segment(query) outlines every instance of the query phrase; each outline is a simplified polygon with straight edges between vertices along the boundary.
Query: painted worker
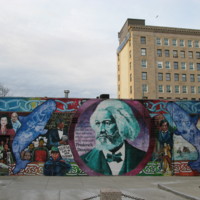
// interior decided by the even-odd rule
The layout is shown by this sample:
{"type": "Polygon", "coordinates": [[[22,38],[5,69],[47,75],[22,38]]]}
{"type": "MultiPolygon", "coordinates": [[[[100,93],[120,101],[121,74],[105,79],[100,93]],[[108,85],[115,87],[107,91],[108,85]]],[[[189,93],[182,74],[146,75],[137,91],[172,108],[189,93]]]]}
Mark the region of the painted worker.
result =
{"type": "Polygon", "coordinates": [[[62,158],[59,151],[58,147],[52,147],[51,150],[51,155],[49,159],[44,165],[44,172],[43,170],[44,175],[49,176],[64,176],[70,171],[71,167],[71,165],[64,160],[62,158]]]}
{"type": "Polygon", "coordinates": [[[125,102],[118,100],[104,100],[98,105],[96,109],[93,113],[90,118],[90,125],[94,130],[96,134],[96,145],[94,149],[83,155],[81,157],[85,164],[90,168],[96,172],[106,175],[121,175],[131,171],[131,170],[135,169],[145,156],[145,152],[129,144],[127,140],[134,141],[140,132],[140,126],[131,109],[125,102]]]}

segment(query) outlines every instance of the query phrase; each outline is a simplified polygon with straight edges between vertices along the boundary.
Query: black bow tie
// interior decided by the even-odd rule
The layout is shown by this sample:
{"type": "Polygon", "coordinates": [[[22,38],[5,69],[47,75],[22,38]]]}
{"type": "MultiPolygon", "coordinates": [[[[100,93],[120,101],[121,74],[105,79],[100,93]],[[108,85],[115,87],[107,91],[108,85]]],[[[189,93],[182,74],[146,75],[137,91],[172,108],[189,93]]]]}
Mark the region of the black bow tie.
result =
{"type": "Polygon", "coordinates": [[[114,161],[118,163],[122,161],[121,157],[122,155],[121,151],[120,153],[114,154],[109,154],[108,152],[107,157],[107,161],[109,162],[113,162],[114,161]]]}

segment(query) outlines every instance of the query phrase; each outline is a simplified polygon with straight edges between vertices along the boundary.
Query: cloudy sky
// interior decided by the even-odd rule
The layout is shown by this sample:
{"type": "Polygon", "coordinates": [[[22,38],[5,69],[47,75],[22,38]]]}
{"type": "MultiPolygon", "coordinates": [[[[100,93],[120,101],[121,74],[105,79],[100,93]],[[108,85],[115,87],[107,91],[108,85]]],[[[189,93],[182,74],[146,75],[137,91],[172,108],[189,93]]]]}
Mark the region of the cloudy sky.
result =
{"type": "Polygon", "coordinates": [[[0,83],[10,89],[10,96],[47,97],[64,97],[64,90],[70,90],[69,98],[95,98],[101,94],[110,94],[111,98],[117,98],[116,54],[116,50],[118,46],[118,33],[125,22],[128,18],[145,19],[147,25],[178,27],[200,29],[200,0],[102,0],[4,0],[0,0],[0,83]]]}

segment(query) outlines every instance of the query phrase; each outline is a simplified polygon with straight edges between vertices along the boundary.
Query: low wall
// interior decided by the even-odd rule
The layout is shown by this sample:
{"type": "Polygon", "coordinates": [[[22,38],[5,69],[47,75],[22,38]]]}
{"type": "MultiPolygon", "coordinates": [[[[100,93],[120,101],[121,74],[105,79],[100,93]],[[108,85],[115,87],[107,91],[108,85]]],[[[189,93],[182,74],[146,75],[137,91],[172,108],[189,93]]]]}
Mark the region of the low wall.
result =
{"type": "Polygon", "coordinates": [[[88,175],[93,176],[114,175],[161,176],[165,175],[172,176],[198,176],[200,173],[200,159],[199,155],[200,145],[200,134],[199,130],[200,124],[200,101],[194,101],[137,100],[101,99],[49,98],[15,98],[5,97],[0,99],[0,175],[8,175],[12,176],[25,175],[44,175],[55,176],[88,175]]]}

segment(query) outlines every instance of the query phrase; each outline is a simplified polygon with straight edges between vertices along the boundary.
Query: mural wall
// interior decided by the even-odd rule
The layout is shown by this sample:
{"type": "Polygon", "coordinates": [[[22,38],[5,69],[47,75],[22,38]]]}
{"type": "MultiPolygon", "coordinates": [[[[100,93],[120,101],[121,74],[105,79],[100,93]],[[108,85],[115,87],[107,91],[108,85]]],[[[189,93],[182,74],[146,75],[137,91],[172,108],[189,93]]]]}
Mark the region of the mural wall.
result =
{"type": "Polygon", "coordinates": [[[25,175],[58,176],[83,175],[97,176],[106,175],[153,176],[176,175],[189,176],[200,175],[200,158],[199,154],[200,148],[200,102],[196,101],[134,100],[104,99],[37,98],[9,98],[5,97],[0,99],[0,175],[8,175],[12,176],[25,175]]]}

